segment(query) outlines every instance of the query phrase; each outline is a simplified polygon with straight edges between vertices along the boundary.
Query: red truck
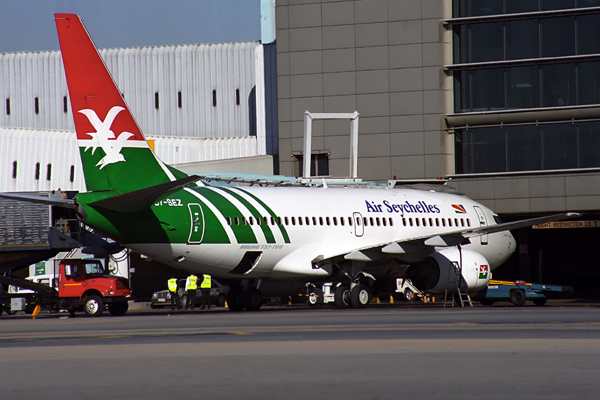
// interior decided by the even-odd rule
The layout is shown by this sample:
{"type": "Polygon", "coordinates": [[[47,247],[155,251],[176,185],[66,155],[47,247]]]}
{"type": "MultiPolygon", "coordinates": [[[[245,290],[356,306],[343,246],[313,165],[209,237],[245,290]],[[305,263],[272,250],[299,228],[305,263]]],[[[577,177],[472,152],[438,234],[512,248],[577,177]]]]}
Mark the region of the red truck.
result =
{"type": "Polygon", "coordinates": [[[128,299],[131,295],[128,279],[119,276],[109,275],[100,259],[65,259],[60,261],[58,271],[49,287],[26,279],[20,279],[1,277],[3,283],[19,287],[19,292],[2,295],[3,301],[2,306],[8,311],[6,298],[11,302],[10,311],[19,311],[19,298],[23,304],[22,310],[26,312],[32,312],[37,305],[46,310],[67,310],[73,317],[77,311],[83,311],[89,316],[100,316],[106,308],[111,315],[117,316],[126,314],[128,307],[128,299]]]}

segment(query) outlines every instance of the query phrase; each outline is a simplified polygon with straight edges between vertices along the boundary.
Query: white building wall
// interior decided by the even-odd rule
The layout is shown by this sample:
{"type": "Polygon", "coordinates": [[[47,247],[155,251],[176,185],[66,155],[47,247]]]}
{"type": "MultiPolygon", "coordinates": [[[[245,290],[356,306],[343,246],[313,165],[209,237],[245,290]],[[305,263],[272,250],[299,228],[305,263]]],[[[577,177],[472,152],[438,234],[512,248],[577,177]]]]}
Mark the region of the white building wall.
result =
{"type": "MultiPolygon", "coordinates": [[[[0,192],[67,190],[85,191],[85,186],[75,132],[14,128],[0,128],[0,192]],[[36,179],[36,167],[39,162],[39,175],[36,179]],[[12,175],[16,161],[16,177],[12,175]],[[48,180],[48,165],[50,165],[50,175],[48,180]],[[73,168],[73,175],[71,180],[71,168],[73,168]]],[[[253,136],[209,139],[154,136],[145,136],[149,141],[153,141],[156,155],[167,164],[175,164],[254,156],[258,155],[257,139],[253,136]]]]}
{"type": "MultiPolygon", "coordinates": [[[[264,76],[263,47],[259,42],[169,46],[133,48],[103,49],[100,52],[145,135],[205,138],[227,138],[257,135],[261,144],[258,149],[264,155],[265,127],[264,76]],[[158,93],[158,110],[155,106],[155,93],[158,93]],[[239,105],[236,101],[236,90],[239,90],[239,105]],[[216,105],[213,105],[213,90],[216,94],[216,105]],[[181,108],[178,103],[178,96],[181,91],[181,108]]],[[[46,52],[0,53],[0,99],[3,105],[0,111],[0,126],[62,130],[74,130],[70,102],[65,113],[64,100],[68,93],[59,51],[46,52]],[[35,113],[35,101],[37,97],[39,110],[35,113]]]]}

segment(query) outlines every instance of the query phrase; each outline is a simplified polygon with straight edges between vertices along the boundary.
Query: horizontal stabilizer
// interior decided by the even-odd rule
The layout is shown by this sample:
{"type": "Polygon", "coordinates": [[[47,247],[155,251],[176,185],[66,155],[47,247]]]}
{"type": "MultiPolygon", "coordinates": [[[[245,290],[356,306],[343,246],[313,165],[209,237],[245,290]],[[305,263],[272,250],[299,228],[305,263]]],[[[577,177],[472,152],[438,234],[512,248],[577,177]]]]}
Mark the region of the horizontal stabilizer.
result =
{"type": "Polygon", "coordinates": [[[53,198],[40,196],[19,194],[11,193],[0,193],[0,197],[13,200],[24,201],[43,204],[61,207],[67,208],[71,208],[76,209],[77,207],[75,200],[71,199],[53,198]]]}
{"type": "Polygon", "coordinates": [[[90,206],[102,208],[120,212],[139,212],[151,207],[159,197],[170,191],[186,186],[200,179],[198,175],[193,175],[187,177],[138,190],[126,193],[101,200],[89,203],[90,206]]]}

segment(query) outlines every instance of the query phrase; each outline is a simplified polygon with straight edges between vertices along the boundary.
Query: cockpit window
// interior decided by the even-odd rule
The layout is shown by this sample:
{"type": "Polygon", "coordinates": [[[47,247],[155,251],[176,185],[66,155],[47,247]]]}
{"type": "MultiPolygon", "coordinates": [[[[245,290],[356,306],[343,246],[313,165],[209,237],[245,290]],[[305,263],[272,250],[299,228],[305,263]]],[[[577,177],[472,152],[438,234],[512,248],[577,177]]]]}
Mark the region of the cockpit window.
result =
{"type": "Polygon", "coordinates": [[[494,215],[494,220],[496,223],[497,224],[502,224],[503,222],[499,216],[498,215],[494,215]]]}

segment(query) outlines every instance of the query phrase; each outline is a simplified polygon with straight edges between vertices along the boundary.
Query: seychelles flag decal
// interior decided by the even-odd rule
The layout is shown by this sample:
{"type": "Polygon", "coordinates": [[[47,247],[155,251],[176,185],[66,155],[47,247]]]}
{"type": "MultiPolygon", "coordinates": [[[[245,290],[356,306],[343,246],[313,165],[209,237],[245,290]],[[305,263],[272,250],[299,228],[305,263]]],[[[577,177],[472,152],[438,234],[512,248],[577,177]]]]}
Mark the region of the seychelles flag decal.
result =
{"type": "Polygon", "coordinates": [[[453,204],[451,205],[455,212],[456,213],[463,214],[467,213],[466,209],[461,205],[459,204],[453,204]]]}

